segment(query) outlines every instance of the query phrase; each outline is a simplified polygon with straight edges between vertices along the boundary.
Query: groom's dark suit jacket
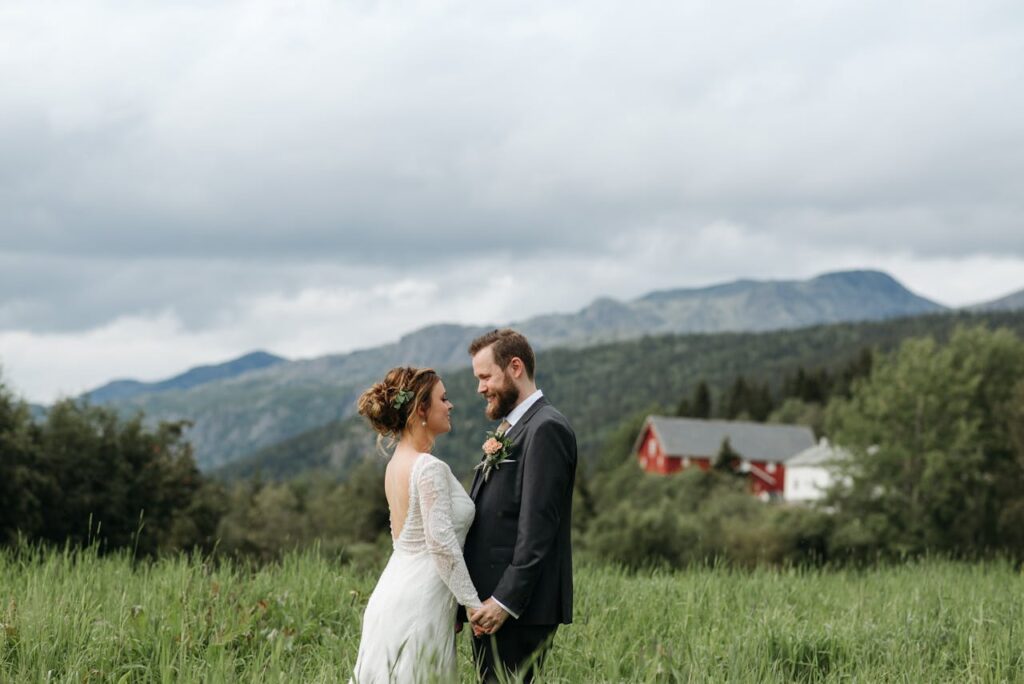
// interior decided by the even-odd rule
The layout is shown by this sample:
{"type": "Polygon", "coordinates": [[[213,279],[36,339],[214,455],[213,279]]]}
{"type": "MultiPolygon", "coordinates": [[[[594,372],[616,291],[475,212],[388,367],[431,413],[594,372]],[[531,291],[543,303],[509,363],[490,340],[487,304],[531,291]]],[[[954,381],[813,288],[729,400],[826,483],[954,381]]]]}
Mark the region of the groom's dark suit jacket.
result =
{"type": "Polygon", "coordinates": [[[465,544],[465,558],[469,572],[482,600],[492,596],[518,616],[515,625],[549,625],[566,624],[572,621],[573,586],[570,530],[573,489],[577,459],[575,434],[564,416],[541,397],[506,434],[512,442],[510,458],[514,460],[493,471],[486,483],[478,470],[470,493],[476,505],[476,515],[465,544]]]}

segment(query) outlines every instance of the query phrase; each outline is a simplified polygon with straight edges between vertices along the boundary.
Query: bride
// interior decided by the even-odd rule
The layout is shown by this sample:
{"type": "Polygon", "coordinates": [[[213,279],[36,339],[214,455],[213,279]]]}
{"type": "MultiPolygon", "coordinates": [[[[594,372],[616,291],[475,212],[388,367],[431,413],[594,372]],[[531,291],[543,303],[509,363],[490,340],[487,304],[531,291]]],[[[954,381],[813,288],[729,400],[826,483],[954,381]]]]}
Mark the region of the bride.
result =
{"type": "Polygon", "coordinates": [[[358,402],[358,410],[379,434],[378,447],[385,437],[398,441],[387,467],[384,485],[390,511],[393,552],[370,597],[363,618],[362,633],[353,680],[357,684],[456,680],[455,628],[456,603],[465,606],[470,616],[482,606],[463,559],[462,547],[475,513],[474,504],[448,466],[430,453],[436,436],[451,431],[450,412],[454,406],[447,399],[443,382],[432,369],[394,368],[379,382],[364,392],[358,402]]]}

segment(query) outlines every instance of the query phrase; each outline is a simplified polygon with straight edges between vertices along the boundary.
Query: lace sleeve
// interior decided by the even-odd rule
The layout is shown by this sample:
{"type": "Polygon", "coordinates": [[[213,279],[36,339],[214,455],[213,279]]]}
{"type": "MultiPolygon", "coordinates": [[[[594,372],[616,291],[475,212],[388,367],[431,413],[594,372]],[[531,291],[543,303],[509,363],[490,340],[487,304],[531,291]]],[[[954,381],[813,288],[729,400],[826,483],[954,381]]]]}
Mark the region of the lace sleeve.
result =
{"type": "Polygon", "coordinates": [[[420,508],[424,529],[425,543],[432,556],[439,575],[460,604],[468,608],[477,609],[482,605],[468,572],[452,519],[452,501],[448,475],[445,464],[439,461],[426,463],[420,472],[417,481],[420,508]]]}

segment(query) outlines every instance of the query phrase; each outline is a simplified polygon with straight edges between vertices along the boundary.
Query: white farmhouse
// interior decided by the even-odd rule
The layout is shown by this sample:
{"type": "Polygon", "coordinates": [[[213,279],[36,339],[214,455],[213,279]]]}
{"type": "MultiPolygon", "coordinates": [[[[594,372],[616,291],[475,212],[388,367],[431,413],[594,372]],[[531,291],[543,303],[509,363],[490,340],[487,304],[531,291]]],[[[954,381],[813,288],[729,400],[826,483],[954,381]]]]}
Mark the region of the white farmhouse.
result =
{"type": "Polygon", "coordinates": [[[830,445],[827,438],[822,437],[818,444],[808,448],[791,458],[786,464],[787,472],[784,484],[783,499],[788,502],[800,503],[816,501],[823,498],[826,490],[835,484],[838,476],[837,469],[838,464],[850,456],[845,450],[830,445]]]}

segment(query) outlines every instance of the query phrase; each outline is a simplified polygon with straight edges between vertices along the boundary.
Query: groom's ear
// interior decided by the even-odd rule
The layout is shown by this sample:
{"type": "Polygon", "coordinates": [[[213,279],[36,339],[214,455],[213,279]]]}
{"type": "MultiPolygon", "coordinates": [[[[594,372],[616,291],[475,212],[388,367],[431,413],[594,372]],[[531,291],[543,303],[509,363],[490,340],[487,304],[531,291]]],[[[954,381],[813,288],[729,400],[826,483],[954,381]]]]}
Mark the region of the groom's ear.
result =
{"type": "Polygon", "coordinates": [[[520,379],[525,371],[525,365],[519,357],[513,357],[509,363],[508,369],[515,379],[520,379]]]}

